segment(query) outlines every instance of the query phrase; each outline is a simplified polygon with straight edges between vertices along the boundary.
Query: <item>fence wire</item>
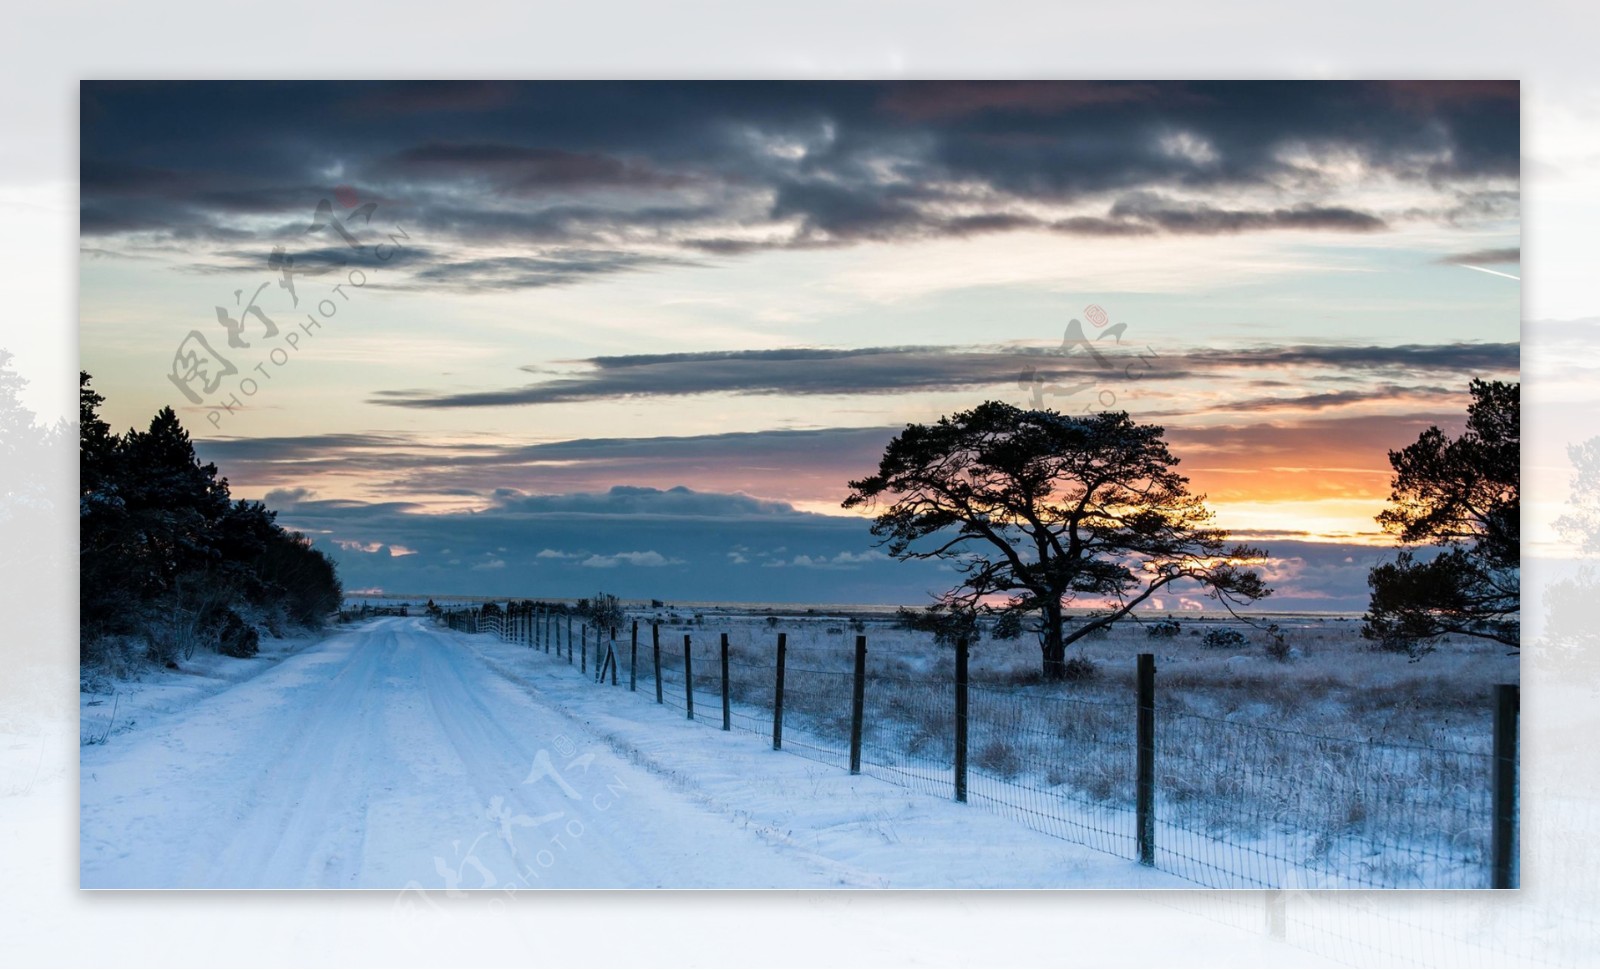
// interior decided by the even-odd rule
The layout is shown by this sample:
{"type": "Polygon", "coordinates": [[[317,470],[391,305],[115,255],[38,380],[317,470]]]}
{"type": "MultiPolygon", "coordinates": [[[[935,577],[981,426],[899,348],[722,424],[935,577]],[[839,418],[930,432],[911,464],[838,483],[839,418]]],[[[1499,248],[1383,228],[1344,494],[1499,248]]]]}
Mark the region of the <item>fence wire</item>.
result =
{"type": "Polygon", "coordinates": [[[1136,855],[1134,800],[1136,740],[1131,709],[1067,697],[1044,690],[975,685],[969,687],[970,733],[969,802],[984,805],[1038,831],[1124,857],[1136,855]]]}
{"type": "Polygon", "coordinates": [[[1249,723],[1168,711],[1157,705],[1156,817],[1159,866],[1212,888],[1318,887],[1323,888],[1487,888],[1491,826],[1491,759],[1487,753],[1326,737],[1249,723]]]}
{"type": "MultiPolygon", "coordinates": [[[[1490,885],[1492,756],[1486,751],[1327,737],[1156,704],[1154,829],[1156,866],[1208,889],[1477,888],[1490,885]]],[[[1138,743],[1133,695],[1120,702],[1077,697],[1070,685],[1021,686],[975,681],[968,688],[966,801],[1039,831],[1124,858],[1137,858],[1136,771],[1138,743]]],[[[956,686],[952,675],[907,676],[904,664],[868,656],[861,739],[862,773],[935,797],[956,797],[956,686]]],[[[784,670],[782,750],[843,769],[850,763],[854,653],[843,637],[837,647],[791,651],[784,670]]],[[[719,729],[723,727],[723,670],[720,637],[702,628],[660,626],[660,700],[695,721],[719,729]]],[[[731,636],[728,663],[729,728],[770,739],[773,729],[777,671],[774,645],[731,636]]],[[[455,630],[484,633],[531,648],[554,663],[569,663],[582,623],[567,627],[568,616],[507,616],[470,610],[447,613],[441,620],[455,630]]],[[[628,632],[616,640],[617,683],[624,691],[634,674],[639,697],[654,701],[657,687],[651,630],[643,627],[634,669],[628,632]]],[[[608,642],[589,634],[587,675],[593,683],[608,642]]],[[[1296,929],[1292,911],[1275,916],[1280,933],[1296,929]]],[[[1319,931],[1338,934],[1324,918],[1319,931]]],[[[1252,921],[1262,910],[1246,905],[1252,921]]]]}

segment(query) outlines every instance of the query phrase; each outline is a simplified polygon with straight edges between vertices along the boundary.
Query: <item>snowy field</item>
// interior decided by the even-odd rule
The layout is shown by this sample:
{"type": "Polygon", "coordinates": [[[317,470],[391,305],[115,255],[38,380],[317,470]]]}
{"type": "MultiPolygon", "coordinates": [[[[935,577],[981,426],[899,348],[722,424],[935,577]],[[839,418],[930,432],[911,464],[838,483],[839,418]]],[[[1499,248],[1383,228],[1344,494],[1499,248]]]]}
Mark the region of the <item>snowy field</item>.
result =
{"type": "Polygon", "coordinates": [[[137,681],[94,681],[82,696],[82,884],[87,887],[375,887],[429,889],[560,887],[1474,887],[1486,882],[1489,684],[1517,680],[1517,659],[1483,647],[1452,645],[1421,661],[1365,650],[1352,620],[1329,617],[1276,618],[1294,645],[1290,660],[1271,659],[1266,634],[1234,621],[1185,619],[1180,635],[1158,640],[1133,623],[1083,645],[1095,675],[1066,685],[1041,684],[1032,642],[982,642],[973,648],[969,805],[952,800],[953,653],[874,614],[771,613],[711,608],[637,611],[644,632],[636,671],[631,668],[626,629],[619,634],[620,687],[593,684],[594,636],[567,661],[564,619],[551,653],[486,632],[454,633],[417,614],[355,623],[323,641],[264,641],[262,656],[246,662],[208,655],[137,681]],[[1158,868],[1133,861],[1133,659],[1152,650],[1158,661],[1158,868]],[[870,644],[863,776],[846,772],[851,663],[858,632],[870,644]],[[770,750],[773,663],[777,634],[787,636],[785,751],[770,750]],[[719,640],[728,633],[734,732],[721,733],[719,640]],[[1219,651],[1198,634],[1224,625],[1246,633],[1247,641],[1219,651]],[[683,637],[690,637],[697,717],[686,719],[683,637]],[[650,623],[660,624],[663,705],[655,705],[650,623]]]}
{"type": "MultiPolygon", "coordinates": [[[[281,646],[250,677],[219,690],[195,689],[179,703],[181,675],[164,674],[148,684],[121,685],[133,722],[81,750],[81,882],[84,887],[358,887],[427,890],[583,887],[1176,887],[1184,881],[951,802],[777,752],[756,737],[715,733],[647,703],[623,703],[540,654],[485,636],[459,636],[415,617],[368,621],[313,645],[281,646]]],[[[86,695],[84,738],[104,727],[105,695],[86,695]]]]}
{"type": "MultiPolygon", "coordinates": [[[[1489,884],[1491,684],[1517,682],[1518,660],[1495,646],[1451,642],[1423,660],[1369,650],[1353,618],[1302,615],[1260,619],[1183,617],[1178,636],[1152,638],[1149,625],[1129,622],[1073,651],[1093,667],[1092,677],[1068,684],[1042,684],[1032,641],[983,641],[972,650],[968,801],[1030,827],[1125,858],[1134,856],[1134,657],[1145,650],[1157,657],[1157,865],[1206,887],[1475,888],[1489,884]],[[1241,635],[1227,647],[1207,646],[1207,634],[1221,629],[1241,635]],[[1282,652],[1273,654],[1269,622],[1284,636],[1282,652]]],[[[684,712],[684,636],[689,636],[697,720],[721,727],[719,638],[729,636],[733,728],[770,737],[777,636],[786,637],[785,736],[788,750],[840,769],[847,763],[854,640],[862,634],[868,642],[863,771],[944,799],[953,796],[953,653],[921,634],[898,629],[880,613],[765,612],[708,607],[639,611],[646,651],[637,674],[654,699],[648,628],[655,623],[662,643],[663,701],[684,712]]],[[[573,623],[578,666],[599,647],[591,633],[585,645],[581,618],[573,623]]],[[[487,618],[480,628],[526,641],[528,628],[487,618]]],[[[565,617],[554,631],[558,651],[567,645],[565,617]]]]}

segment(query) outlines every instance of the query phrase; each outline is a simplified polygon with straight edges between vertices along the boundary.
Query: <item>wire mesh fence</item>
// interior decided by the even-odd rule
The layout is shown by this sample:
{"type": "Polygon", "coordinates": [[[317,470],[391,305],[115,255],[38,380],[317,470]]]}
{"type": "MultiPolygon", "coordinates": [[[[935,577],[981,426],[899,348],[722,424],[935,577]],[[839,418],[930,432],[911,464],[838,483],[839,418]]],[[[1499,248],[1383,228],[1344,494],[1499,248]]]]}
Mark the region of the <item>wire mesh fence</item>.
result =
{"type": "Polygon", "coordinates": [[[1157,709],[1157,836],[1167,869],[1201,884],[1217,888],[1257,888],[1295,885],[1328,888],[1488,888],[1492,820],[1489,754],[1482,752],[1344,739],[1157,709]]]}
{"type": "MultiPolygon", "coordinates": [[[[1483,750],[1322,736],[1156,703],[1148,737],[1141,737],[1133,692],[1122,701],[1085,697],[1069,684],[1018,685],[964,680],[943,671],[910,672],[897,658],[863,655],[859,686],[848,636],[782,657],[771,638],[708,632],[696,625],[641,624],[636,652],[631,629],[615,639],[588,634],[577,620],[578,651],[591,682],[636,687],[635,697],[661,704],[702,725],[771,738],[782,750],[846,770],[858,746],[861,772],[924,794],[959,799],[1047,834],[1124,858],[1140,859],[1206,888],[1478,888],[1492,885],[1495,826],[1493,753],[1483,750]],[[616,658],[616,676],[596,681],[607,652],[616,658]],[[1140,779],[1146,779],[1152,796],[1141,810],[1140,779]],[[857,728],[853,699],[859,688],[863,707],[857,728]]],[[[534,608],[526,612],[448,611],[440,620],[453,629],[488,634],[547,653],[552,663],[571,663],[573,615],[534,608]]]]}
{"type": "Polygon", "coordinates": [[[969,776],[969,800],[1045,833],[1123,857],[1136,856],[1134,811],[1135,738],[1131,707],[1074,699],[1048,690],[973,686],[969,688],[971,766],[969,776]]]}

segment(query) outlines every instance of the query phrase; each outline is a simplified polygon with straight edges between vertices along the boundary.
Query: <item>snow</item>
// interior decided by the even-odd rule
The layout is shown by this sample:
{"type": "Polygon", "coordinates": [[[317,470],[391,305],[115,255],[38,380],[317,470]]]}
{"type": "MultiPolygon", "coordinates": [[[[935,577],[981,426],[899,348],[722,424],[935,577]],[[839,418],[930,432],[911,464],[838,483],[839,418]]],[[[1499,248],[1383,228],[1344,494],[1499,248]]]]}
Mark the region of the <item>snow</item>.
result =
{"type": "MultiPolygon", "coordinates": [[[[182,688],[177,678],[159,678],[126,700],[136,713],[102,745],[84,746],[81,761],[81,885],[87,888],[173,887],[462,889],[712,887],[1176,887],[1189,885],[1176,877],[1044,835],[979,810],[772,750],[762,738],[708,729],[617,687],[598,687],[554,657],[487,636],[456,635],[417,617],[378,619],[305,647],[277,646],[234,683],[182,688]]],[[[103,704],[85,708],[84,737],[104,723],[103,704]]]]}
{"type": "Polygon", "coordinates": [[[185,710],[196,702],[256,676],[322,639],[316,635],[306,634],[296,637],[261,637],[258,655],[250,658],[235,658],[212,652],[197,652],[192,658],[181,661],[177,670],[146,668],[134,679],[113,679],[92,671],[82,678],[88,688],[79,694],[81,737],[85,743],[101,743],[102,738],[109,741],[136,726],[153,724],[175,711],[185,710]]]}

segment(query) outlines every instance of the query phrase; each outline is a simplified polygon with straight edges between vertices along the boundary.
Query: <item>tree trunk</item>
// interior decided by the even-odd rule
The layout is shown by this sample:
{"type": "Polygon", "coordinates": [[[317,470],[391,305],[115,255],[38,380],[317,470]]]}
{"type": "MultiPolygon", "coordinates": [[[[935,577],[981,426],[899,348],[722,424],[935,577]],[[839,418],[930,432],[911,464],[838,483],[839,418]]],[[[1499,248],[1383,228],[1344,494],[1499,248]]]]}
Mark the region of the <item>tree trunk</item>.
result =
{"type": "Polygon", "coordinates": [[[1065,649],[1062,634],[1062,611],[1058,601],[1047,603],[1044,608],[1044,636],[1041,646],[1043,657],[1043,676],[1046,681],[1062,681],[1066,679],[1065,649]]]}

